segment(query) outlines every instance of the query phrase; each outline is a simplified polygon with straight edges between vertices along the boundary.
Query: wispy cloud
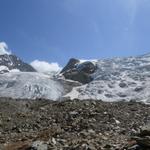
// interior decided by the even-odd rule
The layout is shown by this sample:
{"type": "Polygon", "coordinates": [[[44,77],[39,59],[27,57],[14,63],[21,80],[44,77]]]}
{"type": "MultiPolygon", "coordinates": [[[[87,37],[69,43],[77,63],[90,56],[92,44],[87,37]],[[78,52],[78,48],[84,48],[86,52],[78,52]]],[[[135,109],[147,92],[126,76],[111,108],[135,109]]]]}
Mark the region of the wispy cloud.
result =
{"type": "Polygon", "coordinates": [[[8,48],[7,44],[4,42],[0,42],[0,55],[9,54],[11,54],[11,52],[8,48]]]}
{"type": "Polygon", "coordinates": [[[129,4],[129,13],[131,14],[130,19],[130,23],[131,25],[134,21],[136,17],[138,9],[139,9],[139,0],[128,0],[129,4]]]}
{"type": "Polygon", "coordinates": [[[120,1],[119,1],[122,5],[128,14],[130,20],[129,21],[129,22],[131,26],[134,22],[136,18],[138,11],[140,8],[141,3],[145,1],[143,0],[122,0],[120,1]]]}
{"type": "Polygon", "coordinates": [[[52,74],[58,72],[62,69],[59,65],[59,64],[55,62],[51,63],[49,63],[45,61],[34,60],[34,61],[30,63],[32,67],[33,67],[39,72],[48,74],[52,74]]]}

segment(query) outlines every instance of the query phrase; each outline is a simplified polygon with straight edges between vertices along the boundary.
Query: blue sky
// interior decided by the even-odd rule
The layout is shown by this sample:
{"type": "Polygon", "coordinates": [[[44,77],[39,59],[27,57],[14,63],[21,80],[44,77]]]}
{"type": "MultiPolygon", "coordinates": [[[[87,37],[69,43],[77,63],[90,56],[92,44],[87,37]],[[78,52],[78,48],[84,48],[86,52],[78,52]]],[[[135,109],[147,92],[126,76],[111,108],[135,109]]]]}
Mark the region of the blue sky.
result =
{"type": "Polygon", "coordinates": [[[63,66],[71,57],[86,59],[105,58],[119,56],[126,56],[143,54],[150,52],[150,0],[0,0],[0,41],[6,42],[12,52],[20,57],[25,61],[30,62],[37,59],[40,60],[44,60],[50,62],[57,62],[63,66]]]}

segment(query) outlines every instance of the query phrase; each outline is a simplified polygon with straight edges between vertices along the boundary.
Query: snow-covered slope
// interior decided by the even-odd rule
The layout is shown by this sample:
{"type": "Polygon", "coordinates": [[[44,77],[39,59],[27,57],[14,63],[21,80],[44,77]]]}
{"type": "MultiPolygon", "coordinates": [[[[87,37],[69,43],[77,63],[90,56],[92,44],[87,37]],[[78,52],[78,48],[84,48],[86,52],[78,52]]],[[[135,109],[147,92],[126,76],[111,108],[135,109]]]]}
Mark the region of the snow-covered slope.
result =
{"type": "Polygon", "coordinates": [[[9,54],[0,54],[0,97],[22,98],[32,99],[41,98],[49,99],[53,100],[57,100],[61,99],[63,95],[72,90],[72,88],[81,85],[80,83],[63,79],[64,78],[57,77],[58,75],[56,74],[52,76],[53,75],[47,74],[47,75],[42,73],[36,72],[36,70],[30,65],[26,63],[25,63],[20,59],[17,56],[9,54]]]}
{"type": "Polygon", "coordinates": [[[4,97],[21,98],[26,98],[30,99],[39,98],[43,98],[55,100],[58,100],[64,93],[63,85],[59,82],[52,79],[48,76],[38,73],[21,72],[15,73],[9,73],[1,74],[0,77],[0,97],[4,97]]]}
{"type": "Polygon", "coordinates": [[[77,98],[82,100],[83,99],[94,99],[108,101],[113,101],[126,100],[124,101],[132,100],[148,102],[150,103],[150,56],[149,54],[137,57],[119,58],[109,59],[97,60],[95,64],[97,68],[95,72],[91,75],[93,79],[93,81],[89,83],[82,86],[73,88],[71,92],[64,96],[65,97],[69,97],[72,99],[77,98]]]}

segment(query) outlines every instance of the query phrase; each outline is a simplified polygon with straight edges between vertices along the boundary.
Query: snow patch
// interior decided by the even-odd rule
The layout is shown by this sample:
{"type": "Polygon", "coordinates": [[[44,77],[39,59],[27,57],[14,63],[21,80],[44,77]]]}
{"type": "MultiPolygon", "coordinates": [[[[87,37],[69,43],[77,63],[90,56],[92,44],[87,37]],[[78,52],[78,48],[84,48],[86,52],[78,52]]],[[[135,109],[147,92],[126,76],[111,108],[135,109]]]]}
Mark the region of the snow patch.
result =
{"type": "Polygon", "coordinates": [[[80,59],[79,62],[79,64],[81,64],[85,62],[93,62],[91,63],[96,64],[98,60],[96,59],[90,59],[88,60],[84,59],[80,59]]]}
{"type": "Polygon", "coordinates": [[[13,69],[8,72],[15,72],[13,73],[17,72],[20,72],[20,70],[18,69],[13,69]]]}
{"type": "Polygon", "coordinates": [[[8,67],[6,66],[0,66],[0,71],[7,70],[5,71],[9,71],[8,67]]]}

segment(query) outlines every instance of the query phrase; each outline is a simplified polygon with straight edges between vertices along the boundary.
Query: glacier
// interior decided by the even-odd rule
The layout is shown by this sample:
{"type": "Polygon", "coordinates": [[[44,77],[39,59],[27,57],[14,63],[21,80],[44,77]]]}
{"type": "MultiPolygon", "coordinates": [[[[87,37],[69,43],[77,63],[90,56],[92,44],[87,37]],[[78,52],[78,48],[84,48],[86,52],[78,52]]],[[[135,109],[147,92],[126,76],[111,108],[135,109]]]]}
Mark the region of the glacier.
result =
{"type": "Polygon", "coordinates": [[[22,98],[32,99],[41,98],[48,99],[57,100],[63,95],[64,91],[64,89],[60,82],[54,80],[48,76],[40,73],[32,72],[8,72],[10,73],[0,74],[0,96],[3,97],[19,98],[24,99],[22,98]]]}
{"type": "MultiPolygon", "coordinates": [[[[67,99],[74,100],[72,99],[87,100],[87,99],[94,100],[100,100],[109,102],[120,101],[131,101],[142,102],[150,104],[150,54],[142,55],[141,56],[121,58],[119,57],[110,59],[84,60],[75,60],[73,67],[76,66],[71,70],[78,69],[81,71],[86,70],[86,73],[90,72],[85,69],[82,69],[86,66],[86,62],[90,62],[94,65],[96,69],[90,73],[91,81],[85,84],[78,81],[73,81],[64,77],[62,72],[54,76],[52,76],[37,72],[22,72],[17,69],[7,72],[0,74],[0,97],[6,97],[26,99],[36,99],[40,98],[54,100],[62,100],[67,99]]],[[[7,67],[1,65],[0,70],[7,70],[7,67]]],[[[67,68],[66,72],[70,71],[70,68],[67,68]]]]}
{"type": "Polygon", "coordinates": [[[83,85],[79,87],[74,87],[71,92],[67,93],[64,97],[66,97],[72,99],[78,99],[83,100],[90,99],[107,101],[111,102],[116,101],[132,101],[130,100],[137,101],[141,101],[146,103],[150,103],[150,54],[135,57],[117,58],[107,59],[103,59],[95,61],[94,62],[97,67],[97,69],[91,76],[93,77],[93,81],[87,84],[83,85]]]}

